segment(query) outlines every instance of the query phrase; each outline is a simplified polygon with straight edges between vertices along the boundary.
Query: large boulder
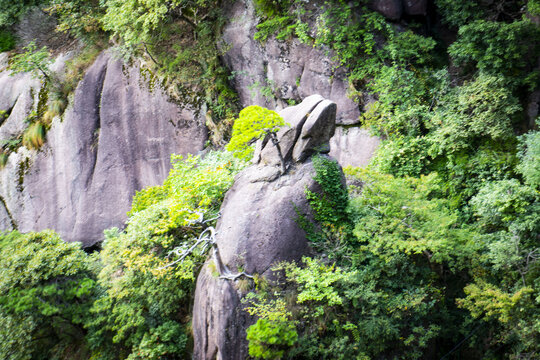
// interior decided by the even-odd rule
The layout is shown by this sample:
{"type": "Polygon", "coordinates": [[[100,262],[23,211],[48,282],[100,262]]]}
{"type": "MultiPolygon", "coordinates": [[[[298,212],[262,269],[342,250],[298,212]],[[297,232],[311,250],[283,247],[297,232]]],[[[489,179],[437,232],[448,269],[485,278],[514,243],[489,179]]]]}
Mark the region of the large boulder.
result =
{"type": "MultiPolygon", "coordinates": [[[[244,271],[252,275],[256,274],[273,279],[272,266],[280,262],[299,260],[311,251],[304,232],[297,222],[298,213],[310,216],[311,210],[305,194],[307,190],[320,193],[321,187],[314,179],[315,171],[311,158],[313,147],[328,142],[335,127],[336,108],[334,103],[316,95],[308,98],[295,107],[285,109],[281,112],[285,121],[296,125],[291,131],[299,135],[287,147],[293,149],[299,148],[298,157],[292,156],[288,163],[289,167],[285,175],[281,175],[272,164],[266,165],[262,160],[238,174],[233,186],[227,193],[221,208],[221,216],[216,229],[217,246],[221,264],[232,272],[244,271]]],[[[218,264],[212,265],[208,262],[203,268],[197,280],[193,313],[194,359],[205,359],[240,360],[249,357],[245,330],[256,320],[242,310],[242,294],[235,282],[213,275],[218,264]]],[[[283,132],[281,137],[291,132],[283,132]]],[[[270,142],[265,147],[272,146],[270,142]]]]}
{"type": "MultiPolygon", "coordinates": [[[[144,187],[161,184],[167,175],[171,165],[169,160],[171,153],[186,154],[201,151],[207,136],[203,121],[197,109],[180,106],[170,101],[162,89],[149,86],[138,65],[127,66],[106,52],[101,54],[89,69],[77,88],[70,105],[62,118],[55,118],[48,133],[45,145],[38,151],[21,148],[10,156],[7,166],[0,170],[0,197],[4,203],[5,211],[0,210],[0,230],[7,230],[16,226],[20,231],[37,231],[50,228],[60,233],[66,241],[81,241],[87,247],[101,240],[104,229],[114,226],[123,227],[134,193],[144,187]],[[6,213],[10,213],[11,219],[6,218],[6,213]]],[[[27,92],[28,85],[23,87],[9,119],[0,126],[0,134],[11,120],[16,108],[27,92]]],[[[13,80],[6,78],[6,84],[10,84],[13,80]]],[[[0,80],[5,79],[2,72],[0,80]]]]}

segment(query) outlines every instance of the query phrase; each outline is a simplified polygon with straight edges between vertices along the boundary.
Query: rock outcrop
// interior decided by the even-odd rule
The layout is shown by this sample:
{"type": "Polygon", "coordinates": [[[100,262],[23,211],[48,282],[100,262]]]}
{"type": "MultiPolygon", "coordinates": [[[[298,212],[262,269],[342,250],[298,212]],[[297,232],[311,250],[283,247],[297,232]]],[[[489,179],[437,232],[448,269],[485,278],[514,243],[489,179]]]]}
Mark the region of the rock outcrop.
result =
{"type": "Polygon", "coordinates": [[[256,16],[253,3],[249,0],[240,0],[235,2],[227,10],[226,18],[232,19],[223,29],[223,39],[227,45],[228,50],[223,56],[225,63],[235,75],[234,84],[239,94],[240,100],[243,106],[254,104],[271,108],[282,108],[286,106],[288,101],[299,101],[312,94],[317,93],[336,103],[340,111],[336,119],[337,124],[348,124],[357,123],[360,113],[358,105],[347,96],[348,84],[346,79],[347,75],[344,69],[339,67],[324,50],[301,42],[297,39],[289,41],[281,41],[272,36],[263,44],[253,38],[260,19],[256,16]],[[265,97],[265,87],[269,88],[274,95],[265,97]]]}
{"type": "MultiPolygon", "coordinates": [[[[222,32],[226,51],[223,56],[224,62],[234,75],[233,84],[238,93],[242,106],[257,105],[273,108],[284,108],[289,102],[298,101],[316,92],[336,104],[339,109],[336,118],[337,127],[359,124],[360,110],[359,105],[349,98],[348,93],[349,87],[346,70],[338,65],[324,49],[301,43],[298,39],[282,41],[271,35],[263,44],[254,38],[259,20],[251,0],[240,0],[232,3],[226,10],[226,18],[231,19],[222,32]]],[[[357,163],[348,161],[356,154],[365,153],[364,144],[351,138],[347,140],[352,132],[340,131],[340,143],[351,147],[341,149],[336,158],[343,166],[357,163]]],[[[372,144],[377,139],[365,135],[361,138],[372,144]]],[[[401,10],[402,3],[398,1],[401,10]]]]}
{"type": "MultiPolygon", "coordinates": [[[[144,187],[161,184],[170,170],[170,153],[196,153],[203,148],[207,136],[203,121],[195,109],[185,108],[171,102],[158,85],[153,90],[137,66],[127,66],[107,53],[102,53],[88,70],[78,87],[62,119],[58,117],[53,120],[45,145],[38,151],[21,148],[10,156],[7,166],[0,170],[0,230],[18,229],[22,231],[37,231],[49,228],[59,232],[65,241],[80,241],[87,247],[101,240],[104,229],[114,226],[123,227],[134,193],[144,187]]],[[[23,76],[9,79],[4,71],[0,76],[0,89],[8,89],[10,97],[1,97],[3,106],[12,113],[0,127],[0,134],[12,134],[21,130],[17,128],[37,100],[36,84],[23,76]]]]}
{"type": "MultiPolygon", "coordinates": [[[[305,195],[306,188],[317,193],[321,188],[313,179],[315,172],[310,156],[318,147],[328,143],[335,130],[336,104],[317,95],[307,98],[299,105],[281,110],[281,114],[291,127],[280,131],[279,137],[283,144],[284,153],[290,153],[288,173],[281,175],[275,161],[265,162],[264,151],[275,151],[271,142],[266,144],[257,163],[240,173],[226,196],[221,208],[221,217],[217,226],[217,245],[222,263],[231,270],[273,277],[271,267],[278,262],[297,260],[309,252],[309,246],[304,232],[295,221],[299,213],[310,214],[310,208],[305,195]]],[[[194,359],[214,359],[231,360],[248,358],[245,330],[256,320],[242,310],[242,294],[233,281],[219,278],[211,273],[214,268],[207,262],[198,277],[193,310],[194,359]]]]}

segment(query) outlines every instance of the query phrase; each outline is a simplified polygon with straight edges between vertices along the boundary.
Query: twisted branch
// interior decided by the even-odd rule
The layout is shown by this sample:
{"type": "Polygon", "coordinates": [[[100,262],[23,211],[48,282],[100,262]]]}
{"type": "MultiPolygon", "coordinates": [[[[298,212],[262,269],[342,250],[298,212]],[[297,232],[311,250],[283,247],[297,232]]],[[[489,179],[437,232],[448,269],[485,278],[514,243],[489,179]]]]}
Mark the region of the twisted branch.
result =
{"type": "MultiPolygon", "coordinates": [[[[244,271],[239,273],[233,273],[222,261],[216,239],[216,229],[212,226],[207,226],[199,236],[193,245],[183,244],[170,251],[167,256],[176,255],[178,259],[162,267],[157,269],[160,270],[170,267],[182,262],[200,246],[201,246],[201,253],[204,253],[211,248],[213,249],[212,257],[219,275],[220,273],[219,279],[222,279],[234,281],[243,276],[253,279],[252,275],[248,274],[244,271]]],[[[210,219],[204,219],[204,212],[193,212],[200,216],[196,219],[188,221],[190,225],[195,224],[206,224],[217,219],[221,216],[218,212],[217,216],[210,219]]]]}

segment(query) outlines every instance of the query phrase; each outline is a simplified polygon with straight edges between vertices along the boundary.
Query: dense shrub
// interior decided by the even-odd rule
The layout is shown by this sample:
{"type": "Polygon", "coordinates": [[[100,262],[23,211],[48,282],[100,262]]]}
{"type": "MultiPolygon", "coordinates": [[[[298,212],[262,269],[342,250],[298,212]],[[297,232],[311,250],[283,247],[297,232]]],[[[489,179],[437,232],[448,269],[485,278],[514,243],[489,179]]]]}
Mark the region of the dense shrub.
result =
{"type": "Polygon", "coordinates": [[[55,233],[49,232],[22,234],[15,231],[11,233],[0,233],[0,358],[8,359],[88,359],[88,350],[86,344],[84,324],[89,318],[89,310],[96,292],[95,270],[94,259],[82,251],[78,243],[65,243],[55,233]]]}
{"type": "Polygon", "coordinates": [[[0,29],[0,52],[10,51],[11,50],[15,47],[15,43],[16,43],[15,39],[11,32],[4,30],[0,29]]]}
{"type": "Polygon", "coordinates": [[[205,219],[215,219],[225,192],[232,184],[234,176],[244,164],[227,153],[214,152],[206,155],[204,159],[196,157],[173,157],[173,168],[163,186],[145,189],[136,194],[127,227],[124,232],[114,228],[106,232],[106,238],[100,255],[103,266],[98,278],[98,283],[104,290],[91,309],[92,319],[88,324],[91,333],[90,342],[93,351],[103,359],[180,359],[188,356],[190,332],[189,327],[191,303],[196,276],[206,254],[195,251],[183,261],[173,266],[167,266],[175,260],[171,250],[192,244],[207,225],[195,221],[204,214],[205,219]]]}

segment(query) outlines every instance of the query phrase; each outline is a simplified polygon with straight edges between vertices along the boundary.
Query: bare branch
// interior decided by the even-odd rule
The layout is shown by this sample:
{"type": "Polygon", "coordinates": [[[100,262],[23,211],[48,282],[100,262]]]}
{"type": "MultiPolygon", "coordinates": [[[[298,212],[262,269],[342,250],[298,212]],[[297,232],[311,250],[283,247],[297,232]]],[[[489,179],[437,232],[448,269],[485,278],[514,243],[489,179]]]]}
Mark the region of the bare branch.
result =
{"type": "MultiPolygon", "coordinates": [[[[193,245],[184,244],[172,250],[168,253],[168,257],[174,255],[178,256],[178,259],[157,269],[162,270],[182,262],[200,246],[201,255],[211,248],[213,249],[212,257],[217,270],[220,275],[219,278],[222,279],[235,281],[242,276],[253,279],[253,276],[246,273],[247,272],[235,273],[231,272],[227,266],[223,264],[216,241],[216,229],[212,226],[207,226],[201,233],[193,245]]],[[[189,221],[190,224],[206,224],[219,218],[221,214],[209,219],[204,219],[204,212],[191,212],[200,216],[196,219],[189,221]]]]}

